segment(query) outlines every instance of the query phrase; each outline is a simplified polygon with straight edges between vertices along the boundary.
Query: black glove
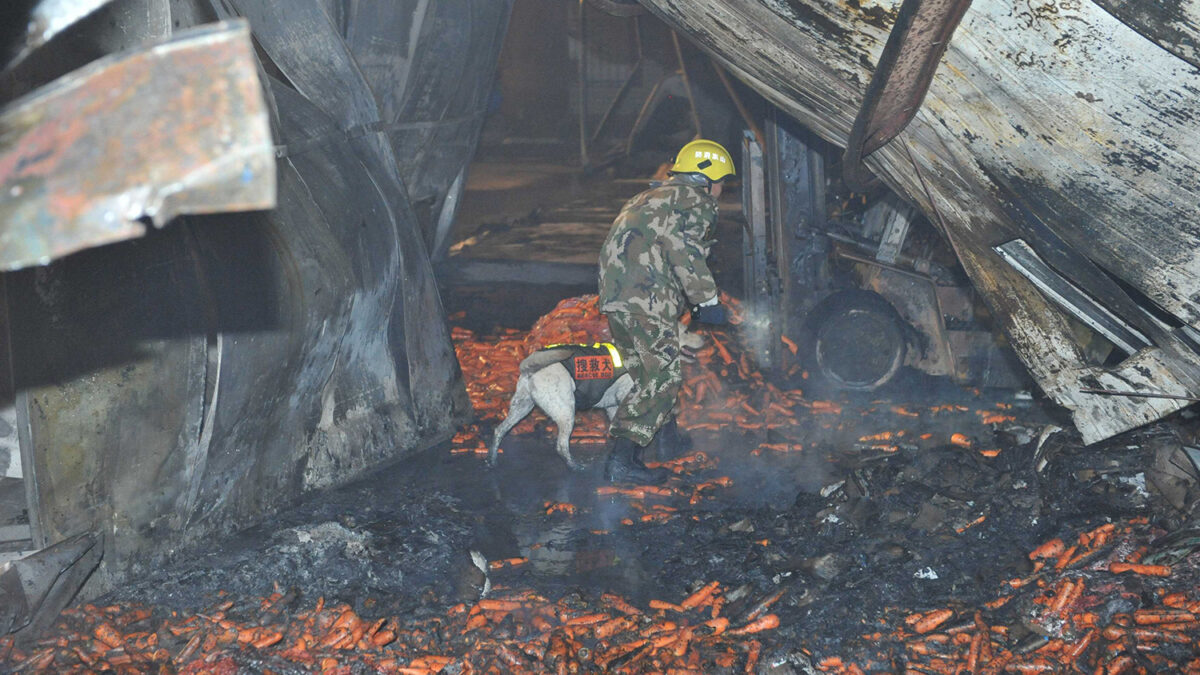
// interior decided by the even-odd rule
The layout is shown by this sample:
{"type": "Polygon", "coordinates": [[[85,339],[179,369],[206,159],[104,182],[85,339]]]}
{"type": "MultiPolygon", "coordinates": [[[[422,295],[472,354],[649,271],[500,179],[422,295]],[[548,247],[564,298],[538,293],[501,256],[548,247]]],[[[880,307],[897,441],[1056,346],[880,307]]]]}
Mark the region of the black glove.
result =
{"type": "Polygon", "coordinates": [[[703,306],[697,306],[693,308],[692,313],[693,319],[701,323],[713,325],[723,325],[729,323],[729,316],[725,307],[718,303],[713,305],[703,306]]]}

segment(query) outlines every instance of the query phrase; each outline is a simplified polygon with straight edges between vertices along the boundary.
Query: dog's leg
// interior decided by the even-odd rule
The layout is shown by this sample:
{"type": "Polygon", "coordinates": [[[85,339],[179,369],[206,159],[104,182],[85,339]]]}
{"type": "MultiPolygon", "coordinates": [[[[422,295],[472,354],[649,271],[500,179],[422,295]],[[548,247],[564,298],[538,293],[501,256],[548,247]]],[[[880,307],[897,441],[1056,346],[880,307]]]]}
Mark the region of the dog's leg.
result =
{"type": "Polygon", "coordinates": [[[504,436],[534,409],[534,401],[531,390],[530,375],[520,375],[505,419],[496,429],[489,449],[488,462],[491,466],[496,466],[499,445],[504,436]]]}
{"type": "Polygon", "coordinates": [[[556,364],[539,372],[532,389],[535,403],[557,426],[556,450],[572,470],[581,470],[583,466],[575,462],[570,454],[569,441],[574,425],[575,408],[574,383],[562,364],[556,364]]]}

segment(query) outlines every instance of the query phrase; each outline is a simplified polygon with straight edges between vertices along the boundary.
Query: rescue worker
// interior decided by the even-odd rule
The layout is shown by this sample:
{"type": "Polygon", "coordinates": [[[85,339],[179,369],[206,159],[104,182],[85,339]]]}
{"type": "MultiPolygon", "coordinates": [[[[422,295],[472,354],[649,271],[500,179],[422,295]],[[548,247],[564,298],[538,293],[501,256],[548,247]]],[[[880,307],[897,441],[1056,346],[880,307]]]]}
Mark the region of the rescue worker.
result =
{"type": "Polygon", "coordinates": [[[671,455],[678,451],[681,442],[674,413],[681,382],[679,319],[690,308],[698,321],[714,324],[727,323],[727,313],[718,298],[718,290],[706,262],[718,212],[718,201],[725,179],[735,174],[732,158],[722,146],[710,140],[695,140],[685,145],[677,155],[668,180],[633,197],[622,207],[604,244],[599,259],[599,295],[601,312],[606,313],[613,340],[635,385],[618,407],[609,429],[609,452],[604,469],[607,480],[657,484],[666,480],[667,470],[647,468],[642,460],[643,449],[655,441],[671,455]]]}

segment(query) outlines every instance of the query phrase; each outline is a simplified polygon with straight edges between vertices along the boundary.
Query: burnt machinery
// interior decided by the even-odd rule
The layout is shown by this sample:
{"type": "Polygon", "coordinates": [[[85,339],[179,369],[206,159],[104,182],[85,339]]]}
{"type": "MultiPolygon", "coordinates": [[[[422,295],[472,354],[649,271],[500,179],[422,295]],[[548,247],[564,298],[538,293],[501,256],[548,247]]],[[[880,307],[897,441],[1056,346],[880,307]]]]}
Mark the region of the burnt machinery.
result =
{"type": "Polygon", "coordinates": [[[764,127],[766,147],[760,149],[753,134],[747,133],[743,143],[745,236],[744,275],[752,340],[760,360],[786,372],[797,362],[821,383],[845,390],[871,391],[893,380],[904,366],[962,383],[997,386],[1028,386],[1022,368],[989,325],[986,313],[948,246],[923,215],[885,188],[854,193],[829,176],[826,168],[834,149],[789,120],[773,115],[764,127]]]}

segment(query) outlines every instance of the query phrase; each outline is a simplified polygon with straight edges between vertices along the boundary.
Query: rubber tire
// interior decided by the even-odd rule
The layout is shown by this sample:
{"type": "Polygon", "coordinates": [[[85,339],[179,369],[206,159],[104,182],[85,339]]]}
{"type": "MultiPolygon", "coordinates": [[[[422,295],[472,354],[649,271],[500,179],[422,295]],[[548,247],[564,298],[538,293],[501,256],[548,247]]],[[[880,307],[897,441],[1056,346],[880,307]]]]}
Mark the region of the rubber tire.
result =
{"type": "Polygon", "coordinates": [[[873,292],[855,289],[838,292],[823,300],[813,311],[807,324],[806,355],[805,361],[810,375],[820,384],[837,390],[872,391],[886,384],[894,378],[903,366],[907,350],[906,325],[892,305],[881,296],[873,292]]]}

